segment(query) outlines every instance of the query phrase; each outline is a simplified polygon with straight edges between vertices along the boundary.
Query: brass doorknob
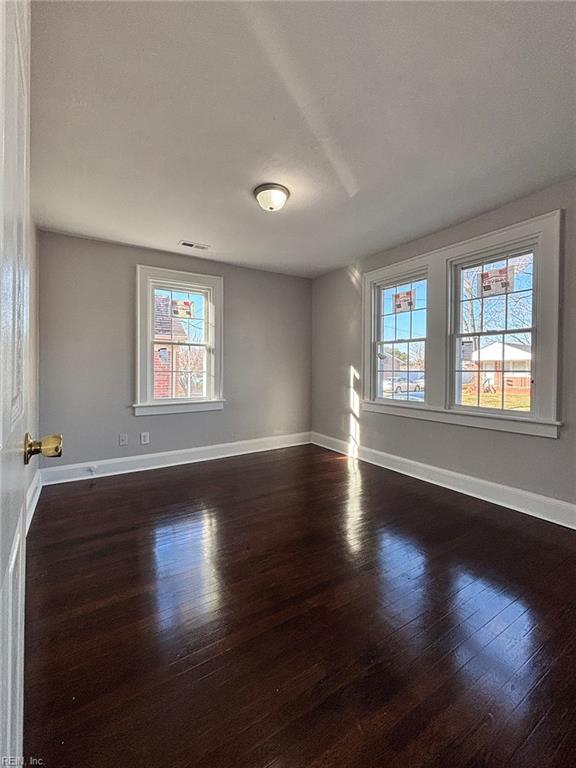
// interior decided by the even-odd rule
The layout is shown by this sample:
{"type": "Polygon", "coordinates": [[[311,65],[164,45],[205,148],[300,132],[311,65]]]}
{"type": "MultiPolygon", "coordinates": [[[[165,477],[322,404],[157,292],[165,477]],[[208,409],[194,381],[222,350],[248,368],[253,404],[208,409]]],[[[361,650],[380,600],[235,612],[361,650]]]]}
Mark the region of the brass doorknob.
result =
{"type": "Polygon", "coordinates": [[[62,456],[63,442],[63,438],[61,434],[56,434],[44,436],[39,440],[33,440],[30,434],[26,432],[24,440],[24,464],[29,464],[31,457],[38,454],[41,454],[46,457],[58,457],[62,456]]]}

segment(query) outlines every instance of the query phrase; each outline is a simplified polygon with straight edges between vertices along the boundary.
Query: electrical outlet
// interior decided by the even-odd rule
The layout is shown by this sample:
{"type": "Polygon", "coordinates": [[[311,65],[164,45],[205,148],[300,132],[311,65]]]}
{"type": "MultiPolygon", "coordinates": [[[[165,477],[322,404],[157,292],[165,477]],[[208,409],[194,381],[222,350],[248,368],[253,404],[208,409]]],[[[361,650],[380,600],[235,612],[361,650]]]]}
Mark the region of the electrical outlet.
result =
{"type": "Polygon", "coordinates": [[[118,440],[118,442],[119,446],[127,446],[128,444],[128,433],[119,433],[118,440]]]}
{"type": "Polygon", "coordinates": [[[141,445],[146,445],[150,443],[150,433],[148,432],[141,432],[140,435],[140,441],[141,445]]]}

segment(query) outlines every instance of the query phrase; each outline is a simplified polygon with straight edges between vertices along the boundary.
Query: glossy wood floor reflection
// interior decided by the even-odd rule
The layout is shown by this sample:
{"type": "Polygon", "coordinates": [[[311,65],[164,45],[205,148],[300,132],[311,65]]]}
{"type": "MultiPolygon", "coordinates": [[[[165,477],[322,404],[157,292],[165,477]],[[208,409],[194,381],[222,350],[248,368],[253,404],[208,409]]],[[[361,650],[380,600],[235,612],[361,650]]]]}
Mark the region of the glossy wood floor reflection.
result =
{"type": "Polygon", "coordinates": [[[309,445],[230,459],[44,488],[28,539],[25,730],[25,753],[43,759],[45,768],[300,768],[387,767],[574,766],[576,751],[576,533],[309,445]]]}

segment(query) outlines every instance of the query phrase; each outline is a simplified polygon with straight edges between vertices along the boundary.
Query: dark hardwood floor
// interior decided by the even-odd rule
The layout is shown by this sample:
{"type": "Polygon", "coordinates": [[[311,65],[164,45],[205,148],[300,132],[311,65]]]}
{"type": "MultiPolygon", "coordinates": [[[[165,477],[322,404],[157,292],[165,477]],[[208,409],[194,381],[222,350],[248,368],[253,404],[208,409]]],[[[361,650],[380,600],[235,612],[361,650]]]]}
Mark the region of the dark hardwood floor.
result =
{"type": "Polygon", "coordinates": [[[44,488],[28,539],[25,734],[25,753],[43,759],[45,768],[311,768],[436,766],[446,768],[574,766],[576,753],[576,533],[572,531],[311,446],[44,488]]]}

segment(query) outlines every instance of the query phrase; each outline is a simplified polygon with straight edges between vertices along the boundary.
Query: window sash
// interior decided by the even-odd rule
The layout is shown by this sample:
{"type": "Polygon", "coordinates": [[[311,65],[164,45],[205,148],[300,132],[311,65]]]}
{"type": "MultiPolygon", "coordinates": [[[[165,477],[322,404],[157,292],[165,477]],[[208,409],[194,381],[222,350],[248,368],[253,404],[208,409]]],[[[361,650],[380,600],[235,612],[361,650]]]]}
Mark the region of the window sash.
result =
{"type": "MultiPolygon", "coordinates": [[[[481,259],[473,258],[460,261],[452,265],[451,294],[449,298],[453,320],[452,327],[448,375],[449,383],[449,402],[451,408],[467,413],[518,414],[532,415],[534,411],[534,396],[537,377],[535,364],[536,356],[537,321],[535,297],[538,285],[537,263],[535,247],[525,247],[520,249],[501,250],[481,259]],[[519,335],[523,333],[529,333],[531,337],[530,396],[530,409],[521,411],[504,407],[499,408],[458,403],[458,374],[465,370],[457,367],[459,342],[463,338],[475,338],[480,339],[492,336],[502,336],[505,344],[505,336],[519,335]],[[496,295],[505,297],[504,314],[504,326],[488,330],[470,331],[460,330],[462,317],[463,304],[467,301],[481,301],[481,323],[483,323],[483,310],[485,298],[481,292],[476,296],[466,299],[462,297],[462,271],[477,268],[481,270],[485,266],[494,262],[511,260],[526,255],[532,255],[532,285],[530,289],[519,289],[496,295]],[[519,328],[508,329],[508,297],[520,293],[531,293],[531,325],[519,328]]],[[[500,372],[503,378],[507,371],[503,365],[500,372]]],[[[478,364],[481,378],[481,360],[478,364]]],[[[503,406],[505,395],[503,391],[502,398],[503,406]]]]}
{"type": "MultiPolygon", "coordinates": [[[[396,277],[373,284],[371,308],[373,334],[371,340],[371,377],[370,388],[371,398],[380,402],[386,403],[394,401],[394,398],[382,397],[378,391],[378,346],[382,344],[406,344],[424,342],[427,346],[428,336],[428,324],[429,318],[428,271],[420,269],[420,270],[408,270],[404,273],[399,273],[396,277]],[[386,289],[397,288],[407,284],[426,281],[426,307],[410,311],[426,311],[426,336],[413,337],[399,337],[392,340],[385,340],[382,336],[381,326],[383,317],[393,317],[398,314],[405,314],[396,312],[385,315],[383,311],[383,294],[386,289]]],[[[409,401],[416,407],[423,405],[426,401],[427,396],[425,390],[423,402],[409,401]]],[[[405,402],[403,399],[395,402],[405,402]]],[[[427,362],[425,362],[425,371],[427,366],[427,362]]]]}
{"type": "Polygon", "coordinates": [[[155,403],[162,403],[168,400],[179,403],[194,402],[214,398],[213,355],[214,349],[211,329],[213,329],[213,291],[203,286],[198,286],[191,282],[172,282],[150,281],[149,292],[149,308],[150,318],[148,348],[148,402],[155,403]],[[173,346],[204,347],[206,351],[206,394],[184,398],[154,398],[154,347],[157,343],[166,346],[173,346]],[[205,299],[205,317],[203,317],[205,341],[201,343],[181,342],[177,341],[156,339],[155,330],[155,309],[154,296],[157,289],[183,293],[193,293],[202,294],[205,299]]]}
{"type": "MultiPolygon", "coordinates": [[[[208,275],[200,275],[152,267],[138,266],[138,316],[137,391],[135,407],[149,405],[161,407],[169,404],[182,405],[222,400],[222,278],[208,275]],[[158,345],[170,348],[178,347],[199,348],[206,350],[206,381],[205,394],[198,396],[170,398],[154,398],[154,348],[158,345]],[[202,294],[204,298],[204,318],[191,318],[191,322],[202,319],[204,323],[204,341],[156,338],[155,329],[155,305],[154,298],[156,289],[181,293],[202,294]]],[[[170,310],[170,319],[174,319],[170,310]]]]}
{"type": "Polygon", "coordinates": [[[173,399],[178,402],[195,401],[208,398],[212,388],[211,384],[213,377],[213,356],[211,353],[212,348],[207,344],[152,340],[151,349],[152,366],[151,377],[152,392],[151,395],[151,402],[158,403],[164,402],[168,399],[173,399]],[[205,379],[205,394],[192,396],[187,398],[179,397],[168,398],[160,397],[155,397],[156,373],[160,374],[165,373],[171,375],[171,384],[173,391],[176,387],[176,376],[179,374],[184,374],[188,376],[197,375],[202,375],[205,379]],[[205,356],[205,366],[203,370],[181,370],[174,367],[175,354],[173,350],[178,347],[186,347],[190,349],[204,349],[206,353],[205,356]],[[172,348],[170,357],[171,361],[171,367],[163,371],[156,371],[154,366],[155,354],[155,347],[158,346],[172,348]]]}

